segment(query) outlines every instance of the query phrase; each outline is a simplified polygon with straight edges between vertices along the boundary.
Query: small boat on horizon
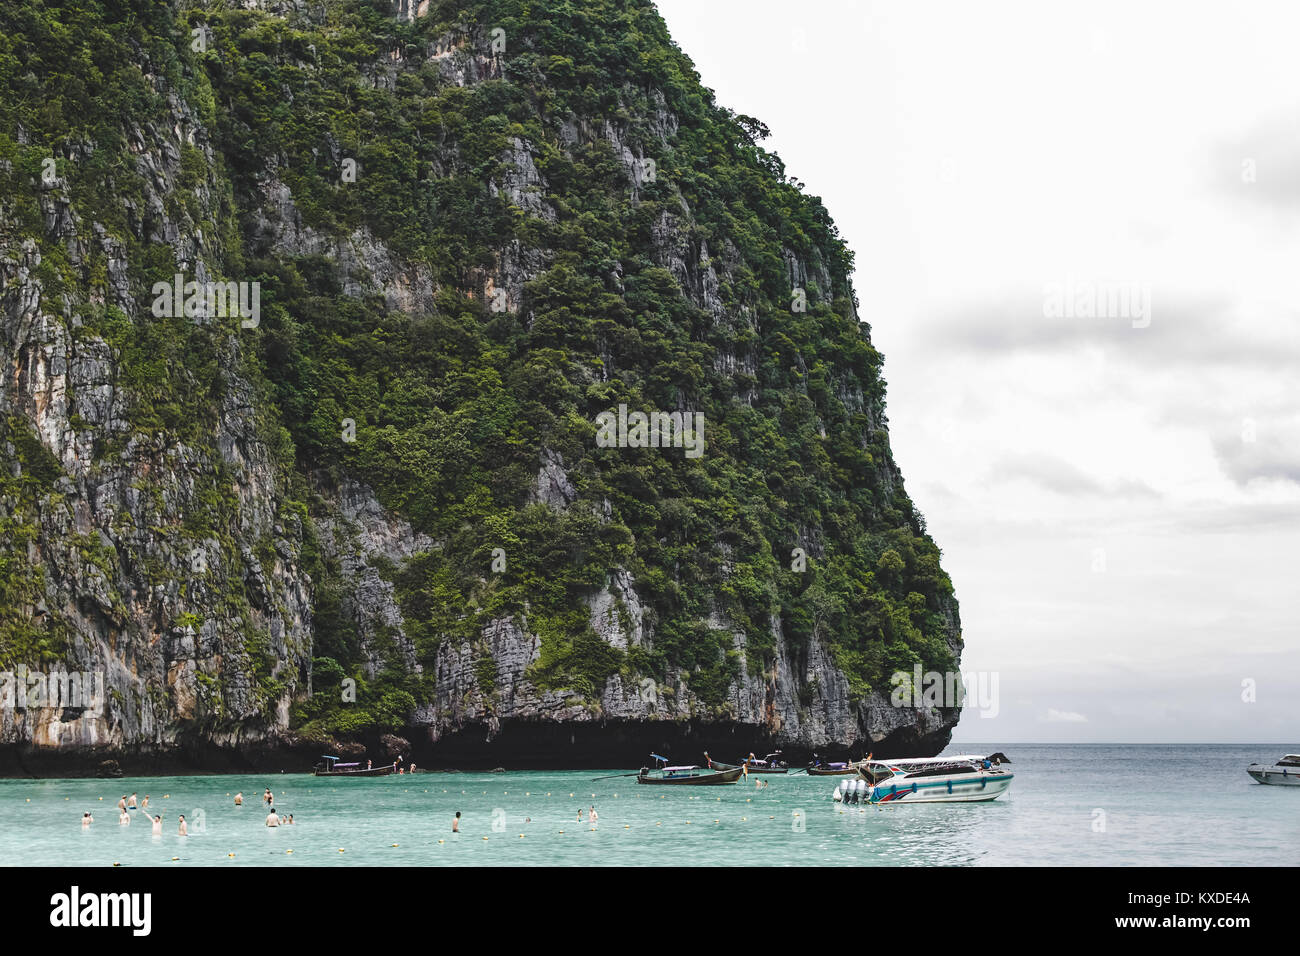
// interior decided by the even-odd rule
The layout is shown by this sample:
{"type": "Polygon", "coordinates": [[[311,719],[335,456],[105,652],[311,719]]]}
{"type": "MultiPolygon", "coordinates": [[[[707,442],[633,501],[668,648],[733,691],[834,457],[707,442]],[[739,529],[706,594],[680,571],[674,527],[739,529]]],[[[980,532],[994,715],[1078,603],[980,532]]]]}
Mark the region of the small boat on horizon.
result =
{"type": "Polygon", "coordinates": [[[372,767],[362,767],[359,762],[349,763],[342,763],[339,757],[325,755],[320,758],[321,762],[313,768],[314,775],[320,777],[330,776],[379,777],[391,775],[395,772],[395,764],[372,767]]]}
{"type": "Polygon", "coordinates": [[[1246,771],[1253,779],[1262,784],[1290,786],[1300,786],[1300,755],[1288,753],[1271,766],[1259,763],[1251,764],[1246,771]]]}

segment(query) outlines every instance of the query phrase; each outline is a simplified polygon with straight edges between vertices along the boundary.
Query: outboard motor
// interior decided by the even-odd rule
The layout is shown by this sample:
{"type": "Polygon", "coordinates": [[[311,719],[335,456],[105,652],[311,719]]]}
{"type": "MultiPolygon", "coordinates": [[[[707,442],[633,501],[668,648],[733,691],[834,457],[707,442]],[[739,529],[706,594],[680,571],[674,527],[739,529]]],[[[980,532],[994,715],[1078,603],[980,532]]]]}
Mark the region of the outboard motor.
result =
{"type": "Polygon", "coordinates": [[[862,779],[857,779],[855,789],[855,803],[866,803],[867,782],[862,779]]]}
{"type": "Polygon", "coordinates": [[[833,800],[836,802],[845,802],[845,782],[842,781],[837,785],[833,794],[833,800]]]}

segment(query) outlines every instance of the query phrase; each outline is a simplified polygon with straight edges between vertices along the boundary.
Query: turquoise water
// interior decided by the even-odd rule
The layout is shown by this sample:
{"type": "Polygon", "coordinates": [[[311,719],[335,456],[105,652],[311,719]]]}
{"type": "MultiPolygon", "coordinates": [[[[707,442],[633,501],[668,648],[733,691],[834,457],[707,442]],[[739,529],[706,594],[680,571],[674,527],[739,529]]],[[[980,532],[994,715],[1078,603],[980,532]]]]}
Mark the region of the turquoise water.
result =
{"type": "Polygon", "coordinates": [[[1295,864],[1279,850],[1300,844],[1300,788],[1261,787],[1244,774],[1245,765],[1300,750],[1293,745],[1162,746],[962,744],[951,752],[1005,751],[1016,775],[1009,794],[984,804],[842,808],[829,799],[839,777],[767,776],[765,791],[746,783],[716,788],[638,787],[632,778],[591,781],[602,772],[433,773],[353,781],[283,774],[87,779],[0,780],[0,860],[9,865],[146,866],[490,865],[910,865],[1194,865],[1295,864]],[[117,823],[116,801],[133,791],[150,796],[151,808],[164,817],[164,836],[155,839],[142,812],[125,829],[117,823]],[[267,829],[261,794],[271,785],[278,810],[295,814],[295,826],[267,829]],[[191,836],[177,836],[177,816],[190,820],[191,836]],[[88,808],[97,818],[87,831],[79,823],[88,808]],[[450,833],[455,811],[462,812],[461,834],[450,833]],[[585,812],[594,803],[599,816],[594,831],[585,812]],[[232,804],[238,790],[246,797],[242,809],[232,804]]]}

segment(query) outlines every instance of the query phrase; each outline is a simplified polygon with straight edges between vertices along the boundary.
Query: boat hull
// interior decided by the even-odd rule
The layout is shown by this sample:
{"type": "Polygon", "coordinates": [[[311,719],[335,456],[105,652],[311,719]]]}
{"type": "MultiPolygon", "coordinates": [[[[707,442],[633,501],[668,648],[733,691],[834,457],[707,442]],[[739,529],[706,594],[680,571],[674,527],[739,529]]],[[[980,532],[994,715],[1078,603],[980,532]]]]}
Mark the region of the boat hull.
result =
{"type": "MultiPolygon", "coordinates": [[[[790,770],[785,767],[776,768],[768,767],[756,767],[751,764],[748,768],[748,774],[787,774],[790,770]]],[[[712,769],[720,771],[727,771],[741,769],[742,765],[729,764],[713,761],[711,767],[712,769]]]]}
{"type": "Polygon", "coordinates": [[[837,769],[829,769],[809,767],[806,771],[808,775],[817,776],[833,776],[856,775],[858,771],[856,767],[837,769]]]}
{"type": "Polygon", "coordinates": [[[1251,765],[1246,771],[1253,779],[1262,784],[1281,786],[1300,786],[1300,769],[1275,767],[1259,765],[1251,765]]]}
{"type": "Polygon", "coordinates": [[[380,777],[394,774],[394,768],[390,766],[382,767],[349,771],[337,771],[315,770],[314,775],[320,777],[380,777]]]}
{"type": "Polygon", "coordinates": [[[1014,775],[1006,772],[984,772],[937,779],[920,779],[909,782],[896,780],[882,783],[868,789],[866,802],[879,805],[889,805],[901,803],[930,803],[985,802],[993,800],[1008,791],[1014,775]]]}
{"type": "Polygon", "coordinates": [[[647,774],[639,774],[636,779],[638,784],[657,785],[690,785],[703,786],[733,784],[737,782],[743,773],[743,769],[739,767],[731,770],[691,775],[671,776],[655,776],[647,774]]]}

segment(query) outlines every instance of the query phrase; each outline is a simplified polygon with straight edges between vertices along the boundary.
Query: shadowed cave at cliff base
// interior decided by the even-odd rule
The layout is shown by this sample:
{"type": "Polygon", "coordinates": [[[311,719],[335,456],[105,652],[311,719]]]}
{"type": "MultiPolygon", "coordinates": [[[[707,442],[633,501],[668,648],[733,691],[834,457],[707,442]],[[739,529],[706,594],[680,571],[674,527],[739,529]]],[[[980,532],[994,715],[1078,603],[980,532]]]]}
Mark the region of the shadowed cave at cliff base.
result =
{"type": "MultiPolygon", "coordinates": [[[[400,739],[410,747],[402,753],[405,763],[429,770],[488,771],[496,768],[546,770],[625,768],[632,770],[648,762],[652,751],[686,763],[703,763],[705,750],[722,762],[739,759],[751,752],[761,755],[780,750],[792,768],[804,766],[816,755],[824,759],[859,758],[869,752],[880,758],[936,755],[948,744],[952,728],[928,735],[905,726],[879,741],[819,748],[781,743],[770,734],[758,734],[748,725],[724,723],[685,723],[668,725],[611,721],[579,726],[549,723],[504,721],[490,737],[487,725],[475,724],[429,743],[426,728],[408,728],[400,739]]],[[[308,773],[321,754],[320,745],[287,739],[222,747],[196,738],[158,752],[67,751],[11,745],[0,749],[0,777],[72,777],[129,775],[163,775],[252,771],[308,773]]],[[[348,756],[382,763],[391,759],[391,738],[355,741],[342,748],[348,756]]]]}

